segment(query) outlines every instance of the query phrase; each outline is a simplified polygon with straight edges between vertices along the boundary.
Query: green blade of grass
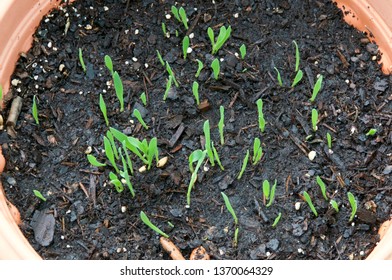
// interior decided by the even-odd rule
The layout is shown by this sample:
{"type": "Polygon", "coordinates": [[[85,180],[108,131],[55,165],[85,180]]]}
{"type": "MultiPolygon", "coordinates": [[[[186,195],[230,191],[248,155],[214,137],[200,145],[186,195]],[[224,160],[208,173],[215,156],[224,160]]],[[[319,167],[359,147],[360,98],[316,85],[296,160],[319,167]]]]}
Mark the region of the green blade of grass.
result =
{"type": "Polygon", "coordinates": [[[123,84],[121,79],[117,71],[115,71],[113,75],[113,79],[115,91],[120,104],[120,112],[123,112],[124,110],[124,95],[123,84]]]}
{"type": "Polygon", "coordinates": [[[88,156],[87,154],[87,158],[90,164],[97,167],[102,167],[107,165],[104,163],[99,162],[94,156],[89,154],[88,156]]]}
{"type": "Polygon", "coordinates": [[[166,237],[164,238],[169,238],[169,235],[168,235],[161,230],[156,226],[154,225],[143,211],[140,212],[140,217],[144,224],[145,224],[149,227],[154,231],[161,235],[162,236],[166,237]]]}
{"type": "Polygon", "coordinates": [[[316,217],[318,217],[318,214],[316,209],[315,208],[309,195],[305,190],[303,193],[303,195],[304,197],[309,206],[316,217]]]}
{"type": "Polygon", "coordinates": [[[223,192],[221,192],[221,194],[224,200],[225,204],[226,207],[229,212],[232,216],[234,220],[235,225],[238,225],[238,219],[234,210],[231,204],[229,199],[225,193],[223,192]]]}

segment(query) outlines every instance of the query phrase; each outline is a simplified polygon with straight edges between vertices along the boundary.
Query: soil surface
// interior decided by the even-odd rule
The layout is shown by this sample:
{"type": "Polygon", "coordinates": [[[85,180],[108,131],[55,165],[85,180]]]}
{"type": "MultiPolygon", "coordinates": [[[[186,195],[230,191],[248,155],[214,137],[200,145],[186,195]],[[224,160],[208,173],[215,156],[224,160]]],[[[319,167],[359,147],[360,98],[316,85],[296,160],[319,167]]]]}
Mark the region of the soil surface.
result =
{"type": "MultiPolygon", "coordinates": [[[[183,5],[189,20],[189,30],[169,12],[175,1],[98,1],[86,0],[53,12],[44,19],[37,30],[31,51],[21,56],[13,77],[12,94],[23,98],[22,110],[15,127],[0,135],[7,164],[2,180],[8,197],[20,210],[23,218],[22,230],[34,248],[44,259],[170,259],[159,243],[159,236],[141,221],[139,212],[144,211],[153,223],[166,232],[187,259],[193,249],[202,245],[213,259],[364,259],[377,244],[377,226],[391,215],[392,195],[391,165],[392,139],[391,77],[383,76],[377,63],[379,55],[376,45],[368,41],[365,36],[344,23],[341,12],[329,1],[280,0],[274,1],[195,1],[183,5]],[[168,157],[168,161],[162,169],[154,166],[141,174],[138,170],[144,163],[130,152],[134,170],[131,181],[136,194],[133,198],[126,184],[120,194],[109,181],[109,172],[116,172],[105,155],[103,140],[108,130],[99,106],[99,94],[105,99],[110,126],[140,140],[158,138],[159,158],[168,157]],[[205,159],[199,171],[197,181],[191,192],[191,206],[187,208],[186,195],[191,176],[188,166],[188,157],[195,150],[204,148],[203,124],[207,119],[211,125],[211,137],[225,170],[205,159]],[[125,110],[120,113],[120,105],[114,89],[111,74],[104,64],[104,55],[109,55],[123,82],[125,110]],[[231,26],[232,34],[220,50],[213,56],[206,28],[211,27],[217,35],[221,26],[231,26]],[[163,98],[169,75],[157,58],[157,49],[170,65],[179,84],[172,86],[164,102],[163,98]],[[268,208],[261,188],[264,180],[277,181],[275,200],[268,208]],[[293,39],[298,43],[303,78],[294,88],[290,87],[295,75],[295,50],[293,39]],[[227,195],[238,218],[238,246],[233,243],[235,227],[233,218],[226,208],[221,192],[227,195]],[[317,175],[325,182],[328,200],[333,199],[340,205],[338,214],[323,197],[316,180],[317,175]],[[261,161],[253,166],[253,141],[260,137],[263,151],[261,161]],[[256,102],[262,98],[266,125],[263,133],[259,128],[256,102]],[[224,145],[221,145],[218,127],[220,105],[225,108],[224,145]],[[351,207],[346,197],[350,191],[359,204],[355,219],[350,223],[351,207]],[[322,88],[314,102],[309,102],[318,74],[324,76],[322,88]],[[221,60],[221,71],[217,81],[209,67],[214,58],[221,60]],[[189,34],[192,51],[183,59],[182,39],[189,34]],[[199,92],[202,105],[198,107],[192,93],[192,83],[198,80],[199,92]],[[137,107],[149,128],[145,130],[131,113],[137,107]],[[304,191],[308,192],[318,213],[317,218],[303,198],[304,191]],[[94,167],[87,160],[86,153],[93,155],[107,167],[94,167]],[[238,177],[247,149],[251,156],[242,177],[238,177]],[[312,130],[311,109],[318,110],[317,131],[312,130]],[[39,125],[33,119],[32,102],[34,94],[37,102],[39,125]],[[197,58],[205,64],[200,76],[196,79],[197,58]],[[248,50],[244,59],[236,55],[243,43],[248,50]],[[274,66],[281,72],[283,86],[279,86],[274,66]],[[82,49],[86,72],[82,69],[78,53],[82,49]],[[47,200],[43,201],[32,193],[39,190],[47,200]],[[143,91],[148,101],[145,107],[139,97],[143,91]],[[332,135],[332,148],[328,148],[326,134],[332,135]],[[281,218],[276,227],[271,226],[280,212],[281,218]],[[312,161],[307,156],[312,150],[317,154],[312,161]],[[366,135],[370,129],[377,129],[375,135],[366,135]],[[162,22],[170,36],[164,37],[162,22]]],[[[117,160],[117,166],[122,169],[122,160],[117,160]]],[[[11,100],[7,105],[6,114],[11,106],[11,100]]]]}

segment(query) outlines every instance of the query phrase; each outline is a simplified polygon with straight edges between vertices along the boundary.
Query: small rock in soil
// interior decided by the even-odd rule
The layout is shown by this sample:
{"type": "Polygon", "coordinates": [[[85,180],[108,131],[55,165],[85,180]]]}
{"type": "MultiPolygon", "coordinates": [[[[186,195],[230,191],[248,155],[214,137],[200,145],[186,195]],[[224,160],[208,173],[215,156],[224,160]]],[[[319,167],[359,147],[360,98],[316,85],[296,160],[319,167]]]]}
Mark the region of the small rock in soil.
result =
{"type": "Polygon", "coordinates": [[[45,210],[43,211],[35,210],[31,224],[31,225],[34,231],[35,240],[41,245],[44,246],[49,246],[53,240],[55,225],[55,220],[53,214],[47,214],[45,210]]]}
{"type": "Polygon", "coordinates": [[[255,249],[250,252],[250,257],[252,260],[256,260],[265,257],[266,251],[266,246],[265,244],[261,244],[255,249]]]}
{"type": "Polygon", "coordinates": [[[293,232],[293,235],[298,237],[303,235],[304,231],[301,225],[299,224],[292,224],[293,229],[292,234],[293,232]]]}
{"type": "Polygon", "coordinates": [[[383,171],[384,176],[385,175],[389,175],[391,173],[392,169],[392,165],[389,165],[385,167],[383,171]]]}
{"type": "Polygon", "coordinates": [[[276,239],[272,239],[266,244],[267,248],[268,248],[274,251],[276,251],[278,249],[279,245],[279,241],[276,239]]]}
{"type": "Polygon", "coordinates": [[[234,180],[234,178],[228,174],[225,176],[224,176],[223,180],[221,180],[218,184],[218,185],[220,189],[220,190],[224,190],[228,188],[228,186],[230,186],[234,180]]]}
{"type": "Polygon", "coordinates": [[[177,91],[176,87],[174,87],[172,86],[169,90],[167,94],[167,98],[171,100],[176,100],[178,97],[177,91]]]}
{"type": "Polygon", "coordinates": [[[7,179],[7,183],[10,185],[15,186],[17,182],[16,181],[13,177],[8,177],[7,179]]]}
{"type": "Polygon", "coordinates": [[[377,79],[374,83],[373,87],[377,90],[383,92],[388,88],[388,81],[385,79],[380,80],[378,77],[377,79]]]}
{"type": "Polygon", "coordinates": [[[173,208],[175,209],[170,209],[169,211],[174,217],[178,217],[177,218],[182,216],[182,210],[177,208],[173,208]]]}
{"type": "Polygon", "coordinates": [[[347,229],[344,231],[343,237],[345,238],[349,238],[351,235],[352,237],[352,235],[354,231],[354,227],[351,227],[347,229]]]}
{"type": "Polygon", "coordinates": [[[370,43],[366,45],[366,50],[373,55],[377,55],[378,51],[378,48],[376,44],[370,43]]]}

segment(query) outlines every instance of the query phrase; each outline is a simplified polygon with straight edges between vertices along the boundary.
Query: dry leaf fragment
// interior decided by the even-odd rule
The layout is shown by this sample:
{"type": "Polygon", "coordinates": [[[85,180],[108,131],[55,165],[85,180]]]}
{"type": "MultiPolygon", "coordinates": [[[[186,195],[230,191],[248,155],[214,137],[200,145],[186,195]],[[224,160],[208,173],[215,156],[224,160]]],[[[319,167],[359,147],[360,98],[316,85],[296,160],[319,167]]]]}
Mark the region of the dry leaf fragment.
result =
{"type": "Polygon", "coordinates": [[[175,246],[173,242],[167,238],[163,237],[161,237],[160,240],[161,245],[163,248],[170,256],[173,260],[185,260],[185,259],[179,249],[175,246]]]}

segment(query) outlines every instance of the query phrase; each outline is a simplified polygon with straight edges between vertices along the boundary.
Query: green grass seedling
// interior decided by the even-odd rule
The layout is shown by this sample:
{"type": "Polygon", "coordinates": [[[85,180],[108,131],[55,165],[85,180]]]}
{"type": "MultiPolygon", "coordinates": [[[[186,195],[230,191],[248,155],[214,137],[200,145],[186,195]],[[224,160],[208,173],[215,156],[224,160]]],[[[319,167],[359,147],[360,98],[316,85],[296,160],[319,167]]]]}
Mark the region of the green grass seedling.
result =
{"type": "Polygon", "coordinates": [[[332,138],[331,134],[327,132],[326,136],[327,140],[327,145],[330,150],[332,149],[332,138]]]}
{"type": "Polygon", "coordinates": [[[179,88],[179,84],[176,79],[174,74],[168,62],[166,60],[166,69],[168,73],[172,78],[177,88],[178,86],[179,88]]]}
{"type": "Polygon", "coordinates": [[[179,12],[176,6],[172,6],[171,9],[171,11],[175,18],[180,22],[181,22],[181,18],[180,17],[179,12]]]}
{"type": "Polygon", "coordinates": [[[83,57],[82,49],[80,47],[79,50],[79,61],[84,72],[86,73],[87,71],[85,63],[83,57]]]}
{"type": "Polygon", "coordinates": [[[162,65],[163,66],[165,66],[165,63],[159,51],[157,49],[156,51],[158,59],[162,65]]]}
{"type": "Polygon", "coordinates": [[[319,76],[314,86],[312,95],[310,99],[310,102],[314,102],[320,90],[322,85],[323,77],[324,76],[320,75],[319,76]]]}
{"type": "Polygon", "coordinates": [[[230,25],[227,29],[224,25],[220,28],[220,32],[215,42],[215,39],[214,32],[212,28],[210,26],[207,31],[209,38],[211,42],[212,48],[212,54],[216,54],[219,50],[229,38],[232,30],[230,25]]]}
{"type": "Polygon", "coordinates": [[[213,151],[214,157],[218,164],[218,165],[223,172],[224,170],[223,164],[222,166],[219,156],[219,155],[213,143],[214,142],[211,142],[211,146],[213,151]]]}
{"type": "Polygon", "coordinates": [[[291,88],[293,88],[302,80],[303,76],[303,72],[304,71],[300,70],[296,73],[296,75],[291,86],[291,88]]]}
{"type": "Polygon", "coordinates": [[[195,98],[197,106],[198,105],[200,104],[199,95],[199,85],[197,81],[194,81],[192,87],[192,92],[195,98]]]}
{"type": "Polygon", "coordinates": [[[197,58],[198,67],[197,71],[195,75],[196,78],[198,78],[200,74],[202,69],[203,69],[204,65],[203,62],[198,59],[197,58]]]}
{"type": "Polygon", "coordinates": [[[111,57],[109,55],[105,55],[104,58],[105,65],[108,69],[111,75],[112,77],[114,73],[113,64],[111,57]]]}
{"type": "Polygon", "coordinates": [[[111,172],[109,174],[110,184],[112,184],[115,188],[118,193],[121,193],[124,189],[124,187],[122,183],[119,179],[115,173],[111,172]]]}
{"type": "Polygon", "coordinates": [[[220,63],[218,58],[216,58],[212,61],[211,66],[211,67],[213,71],[213,73],[215,80],[218,80],[220,72],[220,63]]]}
{"type": "Polygon", "coordinates": [[[104,147],[106,156],[113,167],[116,171],[117,174],[120,174],[120,170],[118,168],[116,163],[114,154],[112,146],[110,141],[105,135],[104,137],[104,147]]]}
{"type": "Polygon", "coordinates": [[[40,199],[45,202],[47,200],[42,194],[40,191],[34,189],[33,191],[34,195],[40,199]]]}
{"type": "Polygon", "coordinates": [[[209,120],[206,120],[203,125],[203,130],[205,138],[205,148],[211,164],[211,166],[215,166],[214,156],[213,151],[211,146],[210,129],[209,120]]]}
{"type": "Polygon", "coordinates": [[[261,160],[262,156],[262,152],[261,142],[259,138],[257,136],[254,140],[253,149],[253,156],[252,161],[254,166],[255,165],[261,160]]]}
{"type": "Polygon", "coordinates": [[[372,128],[372,129],[369,130],[366,134],[366,136],[372,136],[376,134],[377,133],[377,129],[372,128]]]}
{"type": "Polygon", "coordinates": [[[155,137],[151,139],[149,144],[148,146],[147,157],[148,165],[147,169],[149,170],[151,168],[154,157],[157,163],[159,160],[159,154],[157,144],[157,138],[155,137]]]}
{"type": "Polygon", "coordinates": [[[162,31],[163,33],[165,38],[169,37],[168,36],[166,26],[164,22],[163,21],[161,25],[162,31]]]}
{"type": "Polygon", "coordinates": [[[142,92],[140,96],[140,99],[145,107],[147,104],[147,98],[145,92],[142,92]]]}
{"type": "MultiPolygon", "coordinates": [[[[196,182],[197,178],[197,173],[201,166],[207,154],[207,151],[203,151],[200,157],[198,158],[196,166],[193,171],[192,174],[190,182],[188,186],[187,195],[187,206],[189,209],[190,205],[190,197],[191,191],[193,187],[196,182]]],[[[195,155],[196,157],[196,154],[195,155]]],[[[193,166],[192,167],[193,169],[193,166]]]]}
{"type": "Polygon", "coordinates": [[[3,89],[1,83],[0,85],[0,101],[2,101],[3,97],[3,89]]]}
{"type": "Polygon", "coordinates": [[[275,66],[274,68],[277,73],[277,79],[279,86],[281,86],[282,88],[283,84],[283,83],[280,72],[275,66]]]}
{"type": "Polygon", "coordinates": [[[258,116],[259,128],[262,133],[264,132],[266,123],[264,118],[263,111],[263,101],[260,99],[259,98],[256,102],[258,112],[258,116]]]}
{"type": "Polygon", "coordinates": [[[124,110],[124,95],[123,84],[121,79],[117,71],[116,70],[113,74],[113,79],[115,91],[120,104],[120,112],[123,112],[124,110]]]}
{"type": "Polygon", "coordinates": [[[163,98],[164,101],[166,101],[167,97],[172,85],[173,78],[174,77],[169,75],[169,77],[167,81],[166,86],[165,92],[163,98]]]}
{"type": "MultiPolygon", "coordinates": [[[[203,151],[199,149],[194,151],[193,151],[189,157],[189,169],[191,173],[194,173],[195,169],[194,171],[193,163],[196,162],[197,162],[203,157],[204,151],[203,151]]],[[[205,158],[205,155],[204,156],[205,158]]]]}
{"type": "Polygon", "coordinates": [[[94,156],[89,154],[88,156],[87,154],[87,158],[90,164],[96,167],[103,167],[107,165],[104,163],[99,162],[94,156]]]}
{"type": "Polygon", "coordinates": [[[242,44],[239,50],[240,50],[240,55],[242,60],[244,60],[245,57],[247,52],[245,44],[242,44]]]}
{"type": "Polygon", "coordinates": [[[279,222],[281,218],[282,214],[280,211],[277,217],[276,217],[272,225],[273,228],[275,228],[279,222]]]}
{"type": "Polygon", "coordinates": [[[235,232],[233,242],[234,246],[236,247],[238,243],[238,233],[239,229],[238,224],[238,219],[227,195],[222,192],[221,193],[221,194],[224,200],[225,204],[226,207],[229,212],[232,216],[234,221],[235,227],[235,232]]]}
{"type": "Polygon", "coordinates": [[[225,141],[224,140],[224,125],[225,127],[224,122],[224,108],[221,104],[220,109],[220,119],[218,124],[218,128],[220,137],[220,142],[223,147],[225,141]]]}
{"type": "Polygon", "coordinates": [[[311,113],[311,117],[312,127],[313,131],[316,132],[318,128],[317,126],[318,120],[318,111],[316,109],[312,109],[311,113]]]}
{"type": "Polygon", "coordinates": [[[294,46],[295,44],[295,72],[298,72],[299,71],[300,59],[300,54],[298,45],[294,39],[293,41],[294,46]]]}
{"type": "Polygon", "coordinates": [[[109,131],[107,131],[106,136],[109,140],[113,150],[113,153],[115,157],[118,161],[119,158],[119,155],[117,151],[116,142],[115,144],[114,138],[111,132],[109,131]]]}
{"type": "Polygon", "coordinates": [[[100,94],[99,105],[101,111],[103,115],[106,125],[109,126],[109,121],[107,115],[107,111],[106,104],[103,98],[102,94],[100,94]]]}
{"type": "Polygon", "coordinates": [[[263,194],[266,201],[268,201],[268,204],[267,202],[266,207],[270,207],[274,201],[275,199],[275,195],[277,183],[277,180],[274,181],[274,184],[271,189],[270,186],[270,184],[268,180],[264,180],[263,183],[263,194]]]}
{"type": "Polygon", "coordinates": [[[339,211],[338,203],[334,200],[330,200],[330,203],[332,207],[336,212],[337,214],[339,211]]]}
{"type": "Polygon", "coordinates": [[[122,141],[122,145],[124,152],[127,164],[128,167],[132,175],[134,174],[133,167],[133,165],[130,157],[128,151],[126,144],[126,141],[122,141]]]}
{"type": "Polygon", "coordinates": [[[317,176],[316,179],[316,181],[320,188],[323,196],[326,201],[328,201],[328,199],[326,191],[326,186],[325,184],[319,176],[317,176]]]}
{"type": "Polygon", "coordinates": [[[310,208],[316,217],[318,217],[318,214],[316,209],[315,208],[309,195],[305,190],[303,193],[303,196],[305,200],[308,204],[310,208]]]}
{"type": "Polygon", "coordinates": [[[181,6],[179,10],[178,10],[181,21],[183,24],[186,30],[188,30],[189,26],[188,28],[188,20],[185,9],[182,7],[181,6]]]}
{"type": "Polygon", "coordinates": [[[125,157],[123,155],[122,150],[123,149],[119,148],[119,152],[120,154],[123,167],[123,169],[120,173],[120,175],[124,178],[132,196],[133,197],[135,197],[135,192],[132,184],[130,180],[130,177],[128,172],[128,168],[125,157]]]}
{"type": "Polygon", "coordinates": [[[36,100],[36,95],[33,96],[32,112],[33,117],[37,125],[39,125],[38,110],[36,100]]]}
{"type": "Polygon", "coordinates": [[[348,198],[351,208],[351,214],[349,219],[349,223],[350,221],[351,223],[354,218],[357,211],[357,202],[354,196],[351,192],[348,192],[347,194],[348,198]]]}
{"type": "Polygon", "coordinates": [[[249,158],[249,150],[247,150],[246,154],[243,161],[240,172],[237,178],[237,179],[241,179],[242,176],[246,168],[249,158]]]}
{"type": "Polygon", "coordinates": [[[186,60],[187,55],[190,42],[189,37],[187,36],[185,36],[182,42],[183,56],[184,60],[186,60]]]}
{"type": "Polygon", "coordinates": [[[166,238],[169,238],[169,235],[168,235],[161,230],[151,222],[146,214],[142,211],[140,213],[140,217],[144,224],[145,224],[151,229],[162,236],[166,238]]]}
{"type": "Polygon", "coordinates": [[[133,112],[133,114],[138,120],[147,131],[149,128],[143,119],[140,112],[136,107],[133,112]]]}

